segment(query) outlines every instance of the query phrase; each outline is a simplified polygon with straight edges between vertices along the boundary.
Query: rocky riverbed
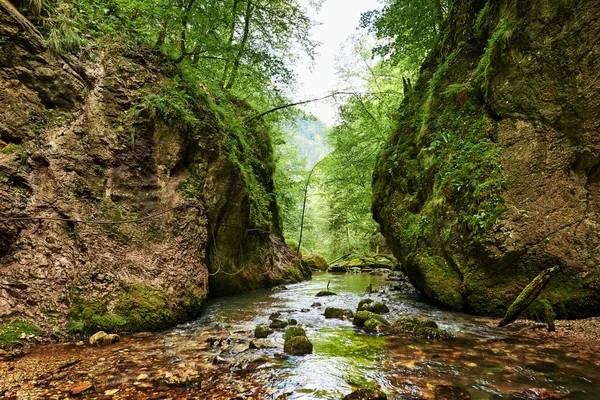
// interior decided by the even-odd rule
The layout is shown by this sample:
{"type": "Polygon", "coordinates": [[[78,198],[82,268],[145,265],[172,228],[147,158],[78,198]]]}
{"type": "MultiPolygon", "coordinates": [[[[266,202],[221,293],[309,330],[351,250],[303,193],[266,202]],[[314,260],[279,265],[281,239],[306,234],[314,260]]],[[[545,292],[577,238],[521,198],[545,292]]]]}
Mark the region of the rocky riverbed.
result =
{"type": "Polygon", "coordinates": [[[597,338],[600,331],[598,319],[575,321],[557,321],[557,332],[548,332],[541,324],[522,320],[504,329],[495,328],[498,320],[442,311],[421,301],[414,292],[393,290],[398,282],[367,274],[318,274],[312,281],[288,286],[285,290],[264,291],[214,300],[208,303],[200,319],[163,333],[122,336],[120,342],[99,346],[82,341],[34,347],[24,356],[0,363],[0,396],[17,399],[61,398],[138,399],[340,399],[358,389],[379,389],[390,399],[446,399],[450,398],[495,399],[594,399],[600,392],[600,362],[597,338]],[[348,309],[356,313],[359,301],[367,297],[385,303],[390,310],[381,316],[393,324],[402,319],[434,320],[440,328],[452,335],[451,339],[435,340],[417,337],[410,332],[394,331],[386,335],[369,333],[353,324],[351,318],[325,318],[326,308],[348,309]],[[255,326],[270,323],[269,316],[277,312],[281,321],[296,320],[313,346],[311,354],[294,356],[284,352],[284,329],[274,329],[264,338],[255,338],[255,326]],[[328,286],[335,296],[315,297],[328,286]],[[375,292],[365,297],[364,291],[370,284],[375,292]]]}

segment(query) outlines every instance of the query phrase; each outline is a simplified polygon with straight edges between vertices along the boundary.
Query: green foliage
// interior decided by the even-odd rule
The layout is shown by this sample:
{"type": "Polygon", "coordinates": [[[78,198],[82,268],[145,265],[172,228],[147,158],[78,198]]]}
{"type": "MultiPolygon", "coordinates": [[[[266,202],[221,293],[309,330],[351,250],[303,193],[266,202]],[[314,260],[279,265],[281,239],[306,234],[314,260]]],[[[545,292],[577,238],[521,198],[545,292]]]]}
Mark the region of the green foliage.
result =
{"type": "Polygon", "coordinates": [[[21,320],[15,320],[0,328],[0,349],[5,348],[10,348],[24,343],[27,341],[21,338],[22,335],[31,335],[38,336],[42,334],[42,331],[36,326],[21,320]]]}
{"type": "Polygon", "coordinates": [[[376,55],[390,58],[392,62],[396,63],[400,61],[409,65],[409,68],[414,70],[419,68],[423,60],[436,41],[443,20],[446,16],[451,5],[452,1],[408,0],[385,0],[383,9],[369,11],[362,14],[361,19],[361,26],[375,33],[381,44],[376,45],[373,50],[376,55]]]}
{"type": "Polygon", "coordinates": [[[3,154],[10,155],[19,150],[20,148],[21,147],[17,144],[12,143],[8,143],[6,146],[1,149],[1,151],[3,154]]]}

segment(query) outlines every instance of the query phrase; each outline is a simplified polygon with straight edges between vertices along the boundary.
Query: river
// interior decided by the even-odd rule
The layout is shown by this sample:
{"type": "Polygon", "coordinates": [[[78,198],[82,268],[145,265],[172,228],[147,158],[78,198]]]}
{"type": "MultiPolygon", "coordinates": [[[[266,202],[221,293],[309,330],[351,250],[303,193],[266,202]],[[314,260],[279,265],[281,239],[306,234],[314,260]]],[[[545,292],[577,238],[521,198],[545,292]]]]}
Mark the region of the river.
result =
{"type": "Polygon", "coordinates": [[[384,277],[367,274],[315,274],[312,280],[288,286],[286,290],[265,290],[207,301],[202,318],[158,334],[124,337],[119,343],[102,347],[83,346],[70,343],[37,347],[29,354],[17,360],[0,364],[0,393],[17,398],[63,398],[79,384],[89,382],[92,386],[83,393],[86,398],[263,399],[339,399],[359,387],[379,387],[392,399],[434,399],[436,385],[460,386],[468,391],[474,399],[498,399],[531,398],[522,394],[528,389],[541,388],[568,395],[570,399],[600,399],[600,365],[595,354],[575,346],[571,347],[494,327],[491,320],[438,309],[423,301],[411,290],[395,291],[384,277]],[[351,321],[324,318],[324,307],[356,308],[370,283],[377,292],[368,297],[384,301],[390,308],[389,321],[411,315],[436,321],[439,327],[453,333],[454,339],[434,341],[413,338],[409,335],[379,336],[368,334],[354,327],[351,321]],[[283,331],[273,333],[266,340],[252,341],[255,325],[267,322],[270,313],[281,311],[283,319],[297,319],[315,348],[311,355],[291,357],[283,354],[283,331]],[[338,295],[316,298],[314,294],[327,287],[338,295]]]}

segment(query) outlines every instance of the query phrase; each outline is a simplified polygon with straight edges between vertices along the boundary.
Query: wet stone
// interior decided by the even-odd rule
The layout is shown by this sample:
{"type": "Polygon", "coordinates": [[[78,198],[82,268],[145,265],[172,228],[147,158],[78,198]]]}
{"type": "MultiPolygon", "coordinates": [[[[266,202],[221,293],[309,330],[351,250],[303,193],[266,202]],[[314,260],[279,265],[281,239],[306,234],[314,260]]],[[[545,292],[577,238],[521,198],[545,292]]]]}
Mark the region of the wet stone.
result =
{"type": "Polygon", "coordinates": [[[93,384],[89,381],[85,381],[77,384],[72,387],[70,391],[72,395],[77,395],[82,393],[92,388],[93,388],[93,384]]]}
{"type": "Polygon", "coordinates": [[[280,318],[282,314],[281,312],[277,311],[278,312],[274,312],[269,316],[269,320],[274,321],[272,320],[280,319],[280,318]]]}
{"type": "Polygon", "coordinates": [[[469,392],[462,388],[457,386],[445,385],[438,385],[435,389],[435,400],[468,400],[472,398],[469,392]]]}
{"type": "Polygon", "coordinates": [[[327,307],[325,310],[324,315],[327,318],[332,318],[346,320],[351,320],[353,317],[353,313],[351,310],[331,307],[327,307]]]}
{"type": "Polygon", "coordinates": [[[316,295],[316,297],[320,297],[333,296],[337,295],[336,293],[326,290],[321,290],[323,291],[319,291],[316,295]]]}
{"type": "Polygon", "coordinates": [[[283,320],[275,319],[270,323],[269,327],[273,329],[284,329],[288,324],[288,322],[283,320]]]}
{"type": "Polygon", "coordinates": [[[256,338],[266,338],[269,334],[270,333],[269,326],[265,324],[260,324],[262,325],[258,325],[255,329],[254,334],[256,338]]]}
{"type": "Polygon", "coordinates": [[[341,400],[387,400],[387,395],[380,390],[372,389],[359,389],[346,396],[341,400]]]}

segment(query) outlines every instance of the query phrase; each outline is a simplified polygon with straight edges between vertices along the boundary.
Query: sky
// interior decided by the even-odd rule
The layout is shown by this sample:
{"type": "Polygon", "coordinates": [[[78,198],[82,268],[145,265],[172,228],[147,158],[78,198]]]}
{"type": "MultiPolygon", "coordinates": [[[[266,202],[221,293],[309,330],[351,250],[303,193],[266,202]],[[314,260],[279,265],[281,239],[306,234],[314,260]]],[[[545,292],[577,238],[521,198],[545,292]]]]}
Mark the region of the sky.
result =
{"type": "MultiPolygon", "coordinates": [[[[355,29],[358,27],[361,13],[370,10],[381,7],[377,0],[325,0],[318,12],[308,6],[309,0],[301,0],[308,8],[313,19],[322,24],[312,29],[312,38],[322,44],[318,48],[314,64],[310,70],[307,62],[302,63],[295,68],[297,74],[298,90],[293,95],[293,100],[303,100],[321,97],[330,93],[334,90],[341,88],[336,76],[335,63],[335,56],[340,53],[342,44],[346,42],[348,37],[364,31],[355,29]]],[[[304,111],[311,113],[329,126],[335,125],[336,119],[336,107],[333,101],[313,103],[303,107],[304,111]]]]}

